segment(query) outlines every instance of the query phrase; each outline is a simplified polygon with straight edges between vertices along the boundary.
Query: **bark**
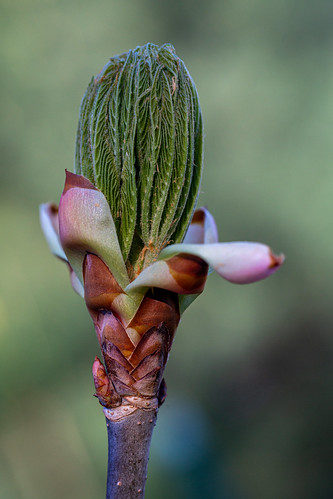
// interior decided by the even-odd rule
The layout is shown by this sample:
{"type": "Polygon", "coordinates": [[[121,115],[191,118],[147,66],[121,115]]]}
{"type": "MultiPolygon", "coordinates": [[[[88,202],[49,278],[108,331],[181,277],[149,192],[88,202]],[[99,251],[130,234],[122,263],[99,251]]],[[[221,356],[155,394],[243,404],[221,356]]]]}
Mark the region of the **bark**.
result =
{"type": "Polygon", "coordinates": [[[153,429],[156,423],[157,409],[148,410],[136,409],[135,411],[116,420],[108,419],[113,410],[105,410],[108,436],[108,471],[106,499],[135,499],[144,498],[144,492],[146,479],[150,445],[153,429]]]}

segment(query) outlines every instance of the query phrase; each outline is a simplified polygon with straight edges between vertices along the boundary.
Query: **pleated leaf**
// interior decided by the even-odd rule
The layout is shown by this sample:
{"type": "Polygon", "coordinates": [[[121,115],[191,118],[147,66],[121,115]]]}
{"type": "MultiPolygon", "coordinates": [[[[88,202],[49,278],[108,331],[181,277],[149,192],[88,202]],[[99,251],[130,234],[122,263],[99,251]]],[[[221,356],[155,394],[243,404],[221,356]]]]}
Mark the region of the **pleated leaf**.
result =
{"type": "Polygon", "coordinates": [[[202,165],[202,124],[200,107],[195,86],[184,64],[176,55],[173,47],[168,44],[159,47],[151,43],[111,59],[96,78],[91,81],[81,104],[75,159],[75,172],[88,178],[105,196],[109,205],[117,233],[122,254],[131,280],[140,273],[142,269],[157,259],[159,252],[168,244],[181,242],[191,219],[199,190],[202,165]]]}

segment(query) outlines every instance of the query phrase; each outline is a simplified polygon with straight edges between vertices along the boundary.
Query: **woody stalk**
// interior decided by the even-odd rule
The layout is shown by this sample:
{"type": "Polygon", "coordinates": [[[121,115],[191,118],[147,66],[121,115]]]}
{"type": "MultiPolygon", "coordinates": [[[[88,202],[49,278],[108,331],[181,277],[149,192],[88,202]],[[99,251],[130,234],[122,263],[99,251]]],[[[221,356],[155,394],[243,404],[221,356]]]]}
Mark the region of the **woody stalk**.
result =
{"type": "Polygon", "coordinates": [[[210,269],[232,283],[249,283],[265,278],[277,270],[283,261],[283,256],[275,256],[267,245],[250,242],[219,243],[214,219],[206,208],[195,209],[201,178],[203,159],[203,132],[202,117],[196,88],[184,64],[176,55],[173,46],[148,44],[110,59],[102,70],[90,83],[81,104],[77,135],[74,173],[66,172],[65,186],[58,207],[51,202],[40,207],[41,224],[51,251],[68,265],[73,289],[83,297],[94,324],[101,351],[102,362],[97,356],[93,363],[93,375],[97,397],[106,417],[109,446],[107,498],[143,498],[150,441],[158,409],[167,395],[163,373],[176,329],[183,312],[203,290],[210,269]]]}

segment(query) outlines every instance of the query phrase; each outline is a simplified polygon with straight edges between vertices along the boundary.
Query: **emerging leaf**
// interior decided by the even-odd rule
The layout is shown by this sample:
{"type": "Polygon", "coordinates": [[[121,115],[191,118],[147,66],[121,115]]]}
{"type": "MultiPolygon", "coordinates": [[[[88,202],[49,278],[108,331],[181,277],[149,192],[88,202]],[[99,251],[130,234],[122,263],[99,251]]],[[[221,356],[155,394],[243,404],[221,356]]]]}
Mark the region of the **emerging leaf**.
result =
{"type": "Polygon", "coordinates": [[[152,44],[148,44],[111,59],[97,76],[90,83],[81,104],[76,146],[75,173],[86,177],[104,194],[110,207],[124,260],[131,279],[138,275],[142,269],[155,260],[162,249],[170,243],[180,243],[183,239],[195,208],[201,177],[203,141],[201,110],[195,86],[184,64],[176,55],[173,47],[167,44],[160,47],[152,44]]]}

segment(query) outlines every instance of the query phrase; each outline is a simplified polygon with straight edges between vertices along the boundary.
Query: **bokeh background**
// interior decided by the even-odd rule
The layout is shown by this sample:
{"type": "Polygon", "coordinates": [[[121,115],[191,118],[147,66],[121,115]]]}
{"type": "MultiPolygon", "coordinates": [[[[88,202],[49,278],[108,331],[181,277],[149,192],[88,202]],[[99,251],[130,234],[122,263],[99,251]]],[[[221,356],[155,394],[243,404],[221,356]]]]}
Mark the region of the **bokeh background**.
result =
{"type": "Polygon", "coordinates": [[[98,349],[93,328],[82,300],[71,291],[66,268],[49,253],[38,224],[38,203],[59,199],[63,185],[65,168],[72,169],[79,102],[92,75],[98,73],[110,56],[146,43],[173,43],[197,84],[205,122],[205,167],[200,199],[216,216],[222,240],[259,240],[288,255],[284,268],[268,280],[249,286],[234,286],[211,274],[205,292],[182,318],[166,373],[169,395],[160,413],[153,439],[146,499],[328,499],[333,497],[332,453],[333,379],[332,305],[333,247],[332,222],[333,160],[333,2],[329,0],[251,0],[162,1],[154,0],[1,0],[1,107],[2,111],[0,209],[1,231],[0,338],[0,497],[6,499],[95,499],[104,497],[106,464],[106,434],[103,415],[93,394],[91,364],[98,349]]]}

